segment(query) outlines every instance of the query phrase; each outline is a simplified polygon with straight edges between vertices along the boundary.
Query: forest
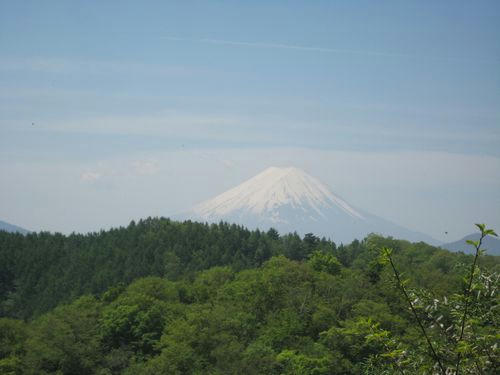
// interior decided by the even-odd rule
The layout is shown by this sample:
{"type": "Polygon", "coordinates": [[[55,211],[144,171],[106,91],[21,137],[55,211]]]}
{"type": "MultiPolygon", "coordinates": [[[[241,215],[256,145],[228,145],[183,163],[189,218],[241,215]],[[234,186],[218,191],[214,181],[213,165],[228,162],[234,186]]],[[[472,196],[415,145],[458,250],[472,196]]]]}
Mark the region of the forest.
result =
{"type": "MultiPolygon", "coordinates": [[[[498,292],[500,259],[483,252],[480,243],[470,243],[477,250],[475,255],[449,252],[422,242],[414,243],[373,234],[349,244],[340,244],[314,235],[280,234],[274,229],[264,232],[226,223],[206,224],[188,221],[180,223],[163,218],[148,218],[122,227],[96,233],[64,235],[46,232],[23,234],[0,232],[0,374],[394,374],[498,374],[499,309],[498,292]]],[[[484,227],[478,227],[484,235],[493,234],[484,227]]]]}

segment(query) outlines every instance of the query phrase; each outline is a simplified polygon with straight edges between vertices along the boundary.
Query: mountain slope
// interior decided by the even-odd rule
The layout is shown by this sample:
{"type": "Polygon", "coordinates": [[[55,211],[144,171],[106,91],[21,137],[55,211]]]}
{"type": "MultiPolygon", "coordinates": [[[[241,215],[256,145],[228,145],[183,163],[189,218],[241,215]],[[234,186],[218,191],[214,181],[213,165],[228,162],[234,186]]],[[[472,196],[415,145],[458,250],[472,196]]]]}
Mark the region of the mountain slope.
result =
{"type": "Polygon", "coordinates": [[[225,221],[237,223],[253,228],[267,229],[273,227],[283,233],[296,231],[301,234],[310,232],[331,238],[337,242],[349,242],[356,238],[360,239],[373,232],[414,241],[425,241],[434,245],[438,242],[425,234],[412,231],[354,207],[338,196],[317,179],[296,168],[281,168],[271,167],[256,176],[206,202],[201,203],[181,217],[211,222],[225,221]]]}
{"type": "Polygon", "coordinates": [[[296,168],[282,168],[270,167],[258,175],[218,196],[195,207],[194,211],[200,215],[208,218],[226,215],[239,210],[243,210],[258,215],[264,215],[273,214],[272,221],[286,221],[286,218],[280,218],[278,209],[284,206],[305,210],[310,208],[315,213],[321,215],[324,207],[340,209],[349,216],[362,218],[362,215],[352,208],[344,201],[332,193],[319,181],[296,168]]]}
{"type": "Polygon", "coordinates": [[[13,232],[18,232],[24,234],[25,234],[29,233],[29,231],[25,229],[20,227],[0,220],[0,231],[13,232]]]}
{"type": "MultiPolygon", "coordinates": [[[[442,248],[455,252],[461,251],[465,253],[470,254],[475,252],[474,248],[470,245],[465,242],[468,240],[478,241],[480,237],[480,233],[475,233],[466,236],[462,239],[454,242],[441,245],[441,249],[442,248]]],[[[493,255],[500,255],[500,240],[495,237],[488,236],[483,239],[481,248],[486,249],[486,254],[493,255]]]]}

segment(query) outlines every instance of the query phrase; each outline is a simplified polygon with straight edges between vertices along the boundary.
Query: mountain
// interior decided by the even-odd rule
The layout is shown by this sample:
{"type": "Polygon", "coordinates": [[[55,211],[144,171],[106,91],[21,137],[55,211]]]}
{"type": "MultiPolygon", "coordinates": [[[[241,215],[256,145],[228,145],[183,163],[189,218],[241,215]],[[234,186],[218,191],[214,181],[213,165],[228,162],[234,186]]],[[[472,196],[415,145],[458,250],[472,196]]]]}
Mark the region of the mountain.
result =
{"type": "Polygon", "coordinates": [[[30,232],[29,231],[23,228],[17,226],[0,220],[0,231],[14,232],[18,232],[22,234],[26,234],[30,232]]]}
{"type": "MultiPolygon", "coordinates": [[[[474,248],[470,245],[466,243],[467,240],[478,241],[480,237],[480,233],[475,233],[466,236],[461,240],[441,245],[442,248],[455,252],[460,251],[469,254],[471,254],[475,252],[474,248]]],[[[481,248],[486,250],[486,254],[500,256],[500,239],[490,236],[486,236],[483,240],[481,248]]]]}
{"type": "Polygon", "coordinates": [[[258,228],[265,230],[272,227],[283,233],[298,231],[299,235],[311,232],[317,235],[328,237],[339,243],[347,243],[356,238],[361,239],[371,232],[414,241],[423,241],[437,245],[437,241],[426,235],[408,229],[354,207],[332,192],[327,186],[298,168],[291,167],[287,168],[270,167],[261,173],[237,186],[215,197],[196,206],[186,213],[180,218],[214,222],[225,221],[241,224],[251,228],[258,228]]]}

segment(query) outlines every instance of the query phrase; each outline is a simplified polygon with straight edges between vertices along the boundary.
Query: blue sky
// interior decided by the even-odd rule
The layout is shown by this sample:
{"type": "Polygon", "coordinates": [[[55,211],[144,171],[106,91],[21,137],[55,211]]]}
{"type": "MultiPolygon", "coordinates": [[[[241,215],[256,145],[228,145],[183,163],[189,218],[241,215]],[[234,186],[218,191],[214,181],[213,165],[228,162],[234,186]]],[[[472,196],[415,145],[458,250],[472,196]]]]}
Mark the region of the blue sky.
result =
{"type": "Polygon", "coordinates": [[[500,4],[496,1],[376,1],[171,1],[167,2],[85,1],[4,2],[0,2],[0,171],[0,218],[36,230],[84,231],[124,224],[130,219],[150,215],[168,215],[216,194],[271,165],[295,164],[322,179],[353,204],[441,239],[445,230],[458,237],[468,232],[473,220],[483,220],[500,230],[500,4]]]}

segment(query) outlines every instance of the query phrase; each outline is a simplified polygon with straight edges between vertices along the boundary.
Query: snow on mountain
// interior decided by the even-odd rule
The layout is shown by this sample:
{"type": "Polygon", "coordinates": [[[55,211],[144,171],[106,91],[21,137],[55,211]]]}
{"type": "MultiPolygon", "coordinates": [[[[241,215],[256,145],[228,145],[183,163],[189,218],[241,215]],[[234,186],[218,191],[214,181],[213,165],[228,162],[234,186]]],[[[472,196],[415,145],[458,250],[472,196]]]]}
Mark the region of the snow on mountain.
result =
{"type": "Polygon", "coordinates": [[[308,175],[301,170],[293,167],[287,168],[270,167],[261,173],[238,186],[209,200],[195,207],[194,212],[207,219],[220,217],[239,210],[245,210],[257,215],[266,215],[271,214],[271,220],[286,221],[286,219],[272,216],[280,206],[289,205],[296,209],[308,207],[312,209],[316,214],[321,215],[324,208],[338,207],[348,215],[362,219],[362,215],[351,207],[344,201],[335,195],[324,185],[316,179],[308,175]]]}
{"type": "Polygon", "coordinates": [[[361,239],[372,232],[415,241],[422,240],[436,245],[437,241],[424,234],[412,231],[355,208],[330,190],[327,186],[298,168],[291,167],[285,168],[271,167],[239,185],[207,201],[201,203],[179,218],[211,222],[226,221],[264,230],[272,227],[283,233],[298,231],[299,235],[311,232],[317,235],[331,238],[335,241],[347,243],[356,238],[361,239]]]}

